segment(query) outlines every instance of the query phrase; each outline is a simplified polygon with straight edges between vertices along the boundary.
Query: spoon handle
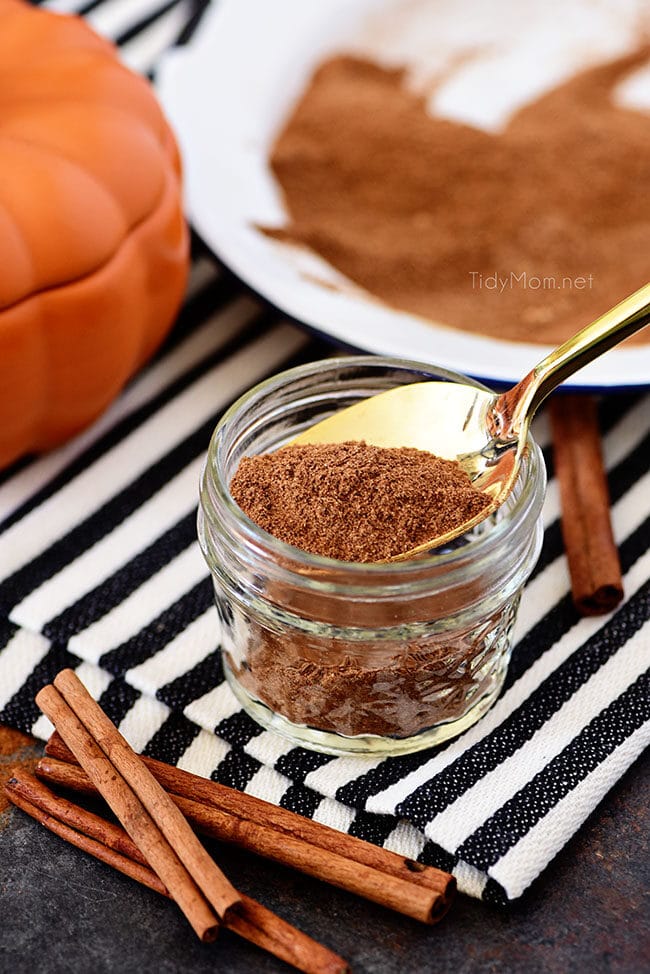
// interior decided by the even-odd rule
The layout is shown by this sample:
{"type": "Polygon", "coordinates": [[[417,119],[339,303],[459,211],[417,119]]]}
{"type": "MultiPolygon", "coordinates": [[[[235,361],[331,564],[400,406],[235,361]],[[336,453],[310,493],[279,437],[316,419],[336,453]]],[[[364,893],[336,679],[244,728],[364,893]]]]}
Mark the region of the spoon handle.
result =
{"type": "Polygon", "coordinates": [[[605,352],[650,323],[650,284],[646,284],[551,352],[540,362],[515,386],[498,397],[495,404],[495,412],[501,417],[501,437],[517,436],[526,428],[542,401],[564,380],[605,352]]]}

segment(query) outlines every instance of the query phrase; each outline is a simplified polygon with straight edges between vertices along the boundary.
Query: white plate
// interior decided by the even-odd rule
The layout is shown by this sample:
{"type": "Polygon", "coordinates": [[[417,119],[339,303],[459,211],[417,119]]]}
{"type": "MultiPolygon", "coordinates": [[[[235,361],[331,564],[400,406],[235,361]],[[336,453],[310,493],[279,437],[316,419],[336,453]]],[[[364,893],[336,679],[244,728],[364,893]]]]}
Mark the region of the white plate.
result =
{"type": "MultiPolygon", "coordinates": [[[[185,166],[187,212],[195,228],[215,254],[248,285],[288,315],[348,346],[371,352],[419,359],[498,383],[518,381],[547,351],[543,346],[500,341],[462,332],[388,308],[345,280],[318,257],[267,238],[255,226],[281,226],[284,222],[282,203],[266,162],[269,147],[316,64],[332,52],[353,50],[388,63],[409,65],[412,84],[425,84],[428,76],[447,70],[431,106],[438,113],[496,130],[515,108],[590,63],[616,56],[633,46],[645,0],[613,0],[594,5],[590,0],[526,0],[405,0],[409,18],[395,16],[396,0],[217,0],[188,45],[169,51],[157,72],[157,87],[164,107],[178,135],[185,166]]],[[[609,389],[650,384],[650,345],[614,350],[578,373],[571,381],[574,386],[609,389]]],[[[649,105],[650,74],[640,72],[621,87],[616,96],[636,106],[649,105]]]]}

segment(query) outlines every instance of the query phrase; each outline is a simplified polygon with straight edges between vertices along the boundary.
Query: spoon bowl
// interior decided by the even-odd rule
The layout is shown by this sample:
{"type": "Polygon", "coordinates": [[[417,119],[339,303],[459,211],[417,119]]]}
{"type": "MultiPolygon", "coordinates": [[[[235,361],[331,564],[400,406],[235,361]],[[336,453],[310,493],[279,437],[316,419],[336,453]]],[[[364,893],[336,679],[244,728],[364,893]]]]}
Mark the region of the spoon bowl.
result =
{"type": "Polygon", "coordinates": [[[489,496],[490,502],[476,517],[389,560],[405,560],[444,544],[465,533],[499,508],[510,494],[518,476],[521,459],[527,449],[530,424],[539,405],[565,379],[608,350],[650,323],[650,284],[647,284],[550,353],[514,387],[500,394],[455,382],[419,382],[391,389],[357,403],[314,425],[292,440],[292,444],[331,443],[362,440],[378,447],[413,447],[459,463],[476,488],[489,496]]]}

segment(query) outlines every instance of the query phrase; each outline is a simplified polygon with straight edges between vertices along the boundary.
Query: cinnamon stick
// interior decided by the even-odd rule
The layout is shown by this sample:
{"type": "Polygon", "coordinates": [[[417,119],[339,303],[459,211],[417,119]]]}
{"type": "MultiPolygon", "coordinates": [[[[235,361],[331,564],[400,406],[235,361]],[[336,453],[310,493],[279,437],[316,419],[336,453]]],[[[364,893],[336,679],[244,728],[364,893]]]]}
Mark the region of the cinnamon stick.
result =
{"type": "MultiPolygon", "coordinates": [[[[294,868],[405,914],[427,922],[435,922],[445,914],[452,902],[456,885],[454,877],[443,871],[408,859],[259,799],[149,758],[143,758],[147,766],[198,830],[294,868]]],[[[76,791],[88,791],[91,785],[80,770],[67,763],[75,758],[55,733],[46,744],[46,752],[60,760],[42,759],[35,772],[41,777],[76,791]]]]}
{"type": "MultiPolygon", "coordinates": [[[[21,785],[25,779],[14,777],[5,783],[3,790],[8,799],[17,807],[24,811],[54,834],[98,859],[105,862],[144,885],[169,897],[167,888],[153,871],[138,861],[132,861],[123,851],[106,847],[110,844],[93,837],[89,832],[85,833],[80,823],[73,827],[60,818],[29,800],[22,792],[21,785]]],[[[127,839],[127,833],[113,826],[127,839]]],[[[122,842],[118,840],[118,844],[122,847],[122,842]]],[[[107,821],[105,826],[112,826],[107,821]]]]}
{"type": "MultiPolygon", "coordinates": [[[[91,696],[72,669],[66,669],[58,673],[54,680],[54,687],[85,726],[115,769],[129,785],[213,908],[221,920],[227,911],[239,902],[239,895],[201,844],[182,814],[101,708],[91,696]]],[[[62,728],[58,728],[64,740],[66,736],[62,728]]],[[[105,784],[110,793],[110,782],[105,784]]],[[[150,865],[155,865],[148,859],[150,865]]]]}
{"type": "Polygon", "coordinates": [[[598,615],[610,612],[624,597],[620,561],[612,530],[607,479],[603,461],[596,403],[593,397],[582,395],[563,395],[552,398],[549,409],[552,433],[555,470],[559,486],[562,511],[561,527],[571,579],[573,601],[581,615],[598,615]]]}
{"type": "MultiPolygon", "coordinates": [[[[224,813],[217,809],[180,796],[172,795],[173,800],[189,822],[201,832],[217,839],[224,840],[344,889],[423,922],[430,922],[438,907],[439,896],[436,892],[406,880],[400,879],[328,851],[318,848],[284,833],[224,813]]],[[[79,791],[90,791],[88,779],[84,780],[84,772],[75,766],[49,760],[41,762],[37,768],[39,776],[53,783],[79,791]]]]}
{"type": "Polygon", "coordinates": [[[36,701],[46,715],[65,737],[68,744],[97,789],[102,795],[170,892],[199,937],[206,941],[214,940],[218,932],[218,918],[178,855],[162,834],[138,797],[116,770],[84,726],[53,686],[47,686],[38,693],[36,701]]]}
{"type": "MultiPolygon", "coordinates": [[[[155,873],[147,866],[145,858],[123,829],[82,808],[54,794],[31,775],[26,773],[10,780],[5,787],[6,794],[13,803],[63,839],[162,895],[170,897],[170,893],[155,873]]],[[[347,963],[340,957],[283,920],[255,900],[240,893],[242,902],[239,911],[228,911],[223,924],[235,933],[264,949],[307,974],[346,974],[349,970],[347,963]]]]}

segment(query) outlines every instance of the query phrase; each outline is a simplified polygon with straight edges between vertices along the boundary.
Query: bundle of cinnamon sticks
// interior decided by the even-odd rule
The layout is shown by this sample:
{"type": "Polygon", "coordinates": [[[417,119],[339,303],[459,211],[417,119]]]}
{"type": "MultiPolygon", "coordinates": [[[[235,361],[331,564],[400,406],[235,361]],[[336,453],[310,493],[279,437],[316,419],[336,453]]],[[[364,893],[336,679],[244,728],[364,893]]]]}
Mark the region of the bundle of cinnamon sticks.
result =
{"type": "Polygon", "coordinates": [[[332,974],[349,970],[348,963],[258,903],[235,890],[197,838],[194,829],[292,867],[429,924],[446,914],[456,889],[453,876],[405,858],[257,799],[162,763],[138,757],[71,670],[64,670],[36,696],[37,702],[56,729],[36,770],[37,778],[23,772],[9,781],[4,789],[10,800],[59,836],[143,884],[176,901],[201,940],[215,940],[221,924],[308,974],[332,974]],[[122,828],[54,793],[42,781],[83,793],[100,793],[119,820],[122,828]]]}

